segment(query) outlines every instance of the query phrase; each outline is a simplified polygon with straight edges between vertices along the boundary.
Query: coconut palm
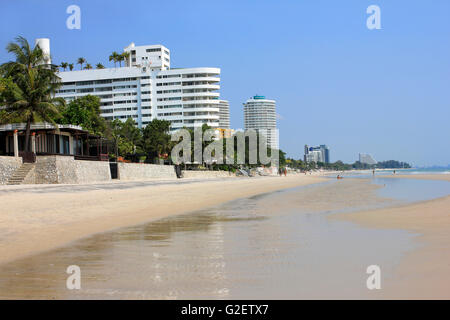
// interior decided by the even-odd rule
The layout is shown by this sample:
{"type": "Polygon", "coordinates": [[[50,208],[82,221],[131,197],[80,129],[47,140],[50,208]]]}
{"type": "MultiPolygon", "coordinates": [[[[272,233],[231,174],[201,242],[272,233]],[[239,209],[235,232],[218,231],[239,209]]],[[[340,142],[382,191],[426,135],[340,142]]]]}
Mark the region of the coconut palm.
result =
{"type": "Polygon", "coordinates": [[[113,61],[116,68],[116,64],[119,60],[119,55],[118,53],[114,51],[109,57],[109,61],[113,61]]]}
{"type": "Polygon", "coordinates": [[[121,54],[122,60],[123,61],[128,62],[129,56],[130,58],[130,53],[128,52],[124,52],[121,54]]]}
{"type": "Polygon", "coordinates": [[[60,115],[59,108],[65,105],[64,99],[60,98],[54,98],[55,92],[60,85],[60,79],[56,73],[58,66],[54,65],[45,64],[43,52],[39,46],[31,48],[27,40],[22,37],[17,37],[16,42],[12,42],[7,45],[7,51],[15,56],[15,61],[6,62],[0,66],[0,74],[11,81],[2,94],[4,100],[0,103],[4,108],[0,122],[5,123],[11,122],[12,119],[19,119],[26,122],[26,128],[25,151],[30,151],[30,132],[31,124],[37,121],[46,121],[52,123],[57,128],[55,121],[60,115]]]}
{"type": "Polygon", "coordinates": [[[68,63],[66,62],[61,62],[61,63],[60,67],[63,68],[63,69],[65,72],[68,66],[68,63]]]}
{"type": "Polygon", "coordinates": [[[97,63],[99,64],[96,64],[96,68],[99,69],[105,69],[105,68],[101,63],[97,63]]]}
{"type": "Polygon", "coordinates": [[[86,70],[89,70],[93,68],[91,64],[87,63],[85,67],[86,70]]]}
{"type": "Polygon", "coordinates": [[[77,64],[80,64],[81,68],[82,71],[83,69],[83,65],[86,61],[86,59],[82,57],[80,57],[79,59],[78,57],[77,64]]]}
{"type": "Polygon", "coordinates": [[[72,63],[71,62],[68,66],[70,71],[72,71],[74,67],[74,64],[72,63]]]}

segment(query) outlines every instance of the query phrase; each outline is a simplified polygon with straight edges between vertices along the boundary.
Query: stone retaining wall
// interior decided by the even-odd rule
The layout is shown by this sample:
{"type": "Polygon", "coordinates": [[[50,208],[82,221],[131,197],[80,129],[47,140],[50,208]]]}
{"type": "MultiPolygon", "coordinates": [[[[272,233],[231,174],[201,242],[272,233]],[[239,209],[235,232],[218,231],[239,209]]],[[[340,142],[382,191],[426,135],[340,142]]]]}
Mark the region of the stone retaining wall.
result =
{"type": "Polygon", "coordinates": [[[35,183],[40,184],[69,184],[90,183],[111,181],[109,162],[103,161],[94,161],[76,160],[71,156],[38,156],[37,159],[34,172],[35,178],[35,183]]]}
{"type": "Polygon", "coordinates": [[[186,178],[207,179],[217,178],[232,177],[236,177],[236,176],[233,172],[223,171],[205,171],[185,170],[187,171],[183,171],[183,177],[186,178]]]}
{"type": "Polygon", "coordinates": [[[139,163],[122,163],[118,162],[118,178],[122,181],[148,180],[153,179],[176,179],[176,174],[173,165],[162,165],[139,163]]]}
{"type": "MultiPolygon", "coordinates": [[[[109,162],[103,161],[96,161],[74,160],[74,156],[61,156],[54,155],[50,156],[37,156],[35,166],[30,171],[22,183],[29,184],[78,184],[104,182],[111,181],[111,176],[109,162]]],[[[135,163],[118,163],[118,179],[122,181],[131,181],[161,179],[177,179],[174,166],[170,165],[143,164],[135,163]]],[[[22,164],[22,158],[6,157],[0,157],[0,184],[6,184],[9,179],[22,164]]],[[[230,173],[226,171],[194,171],[188,170],[183,172],[184,178],[201,179],[207,179],[229,177],[235,177],[235,173],[230,173]]]]}
{"type": "Polygon", "coordinates": [[[5,184],[7,183],[9,179],[14,173],[22,164],[22,158],[18,157],[4,156],[0,156],[0,185],[5,184]]]}

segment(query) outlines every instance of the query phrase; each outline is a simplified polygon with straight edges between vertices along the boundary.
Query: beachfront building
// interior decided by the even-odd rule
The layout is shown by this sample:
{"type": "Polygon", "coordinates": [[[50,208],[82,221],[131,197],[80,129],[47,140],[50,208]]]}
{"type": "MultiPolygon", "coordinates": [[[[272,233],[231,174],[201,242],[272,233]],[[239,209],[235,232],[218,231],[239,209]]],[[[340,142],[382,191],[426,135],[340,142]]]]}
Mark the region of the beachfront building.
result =
{"type": "Polygon", "coordinates": [[[360,153],[359,154],[359,162],[364,164],[373,165],[377,164],[377,162],[370,154],[360,153]]]}
{"type": "Polygon", "coordinates": [[[62,97],[67,101],[86,95],[95,95],[101,99],[101,116],[108,120],[118,119],[124,121],[129,118],[135,119],[139,127],[144,127],[154,119],[166,120],[171,122],[171,132],[184,127],[192,129],[206,124],[214,128],[219,128],[222,124],[229,127],[229,117],[228,102],[220,99],[220,69],[207,67],[195,68],[171,68],[170,50],[162,45],[154,45],[136,46],[132,43],[123,50],[129,54],[124,67],[120,67],[61,72],[62,87],[57,92],[57,97],[62,97]]]}
{"type": "Polygon", "coordinates": [[[253,129],[267,137],[267,144],[272,149],[279,149],[279,140],[278,131],[276,125],[276,101],[267,99],[263,96],[257,95],[247,100],[244,104],[244,124],[245,130],[253,129]]]}
{"type": "Polygon", "coordinates": [[[82,160],[109,160],[108,153],[114,150],[111,143],[98,136],[90,134],[79,126],[71,125],[58,125],[58,130],[54,125],[45,122],[37,123],[31,125],[31,141],[30,152],[25,152],[25,139],[26,123],[21,123],[0,125],[0,156],[7,156],[22,157],[25,162],[34,162],[36,156],[49,155],[56,155],[75,156],[75,159],[82,160]]]}
{"type": "Polygon", "coordinates": [[[318,163],[316,162],[330,163],[330,153],[329,148],[325,145],[321,145],[313,147],[309,147],[308,145],[305,145],[304,150],[304,160],[306,163],[313,162],[318,163]]]}

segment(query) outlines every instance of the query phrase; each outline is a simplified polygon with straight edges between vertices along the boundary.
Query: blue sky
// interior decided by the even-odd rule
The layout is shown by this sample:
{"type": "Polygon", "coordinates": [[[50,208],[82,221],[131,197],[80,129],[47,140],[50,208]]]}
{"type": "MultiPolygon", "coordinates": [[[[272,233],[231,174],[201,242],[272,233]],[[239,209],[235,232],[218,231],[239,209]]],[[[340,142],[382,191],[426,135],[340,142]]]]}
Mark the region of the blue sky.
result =
{"type": "MultiPolygon", "coordinates": [[[[24,35],[30,42],[39,37],[50,37],[53,62],[58,63],[64,61],[75,62],[78,57],[84,57],[93,65],[99,62],[109,66],[108,57],[113,50],[120,51],[132,41],[139,45],[160,43],[171,49],[172,67],[221,67],[221,97],[230,101],[231,123],[233,128],[243,128],[242,102],[257,93],[277,101],[278,122],[281,148],[294,158],[303,158],[303,144],[327,144],[331,150],[331,160],[356,161],[359,152],[371,153],[377,160],[397,159],[419,165],[450,165],[450,18],[450,0],[413,1],[348,0],[338,1],[303,0],[283,1],[212,1],[144,1],[18,0],[0,0],[0,49],[4,47],[18,35],[24,35]],[[71,3],[81,7],[81,30],[66,29],[66,9],[71,3]],[[369,30],[366,26],[366,8],[373,3],[381,8],[381,30],[369,30]]],[[[11,59],[5,50],[0,50],[0,63],[11,59]]]]}

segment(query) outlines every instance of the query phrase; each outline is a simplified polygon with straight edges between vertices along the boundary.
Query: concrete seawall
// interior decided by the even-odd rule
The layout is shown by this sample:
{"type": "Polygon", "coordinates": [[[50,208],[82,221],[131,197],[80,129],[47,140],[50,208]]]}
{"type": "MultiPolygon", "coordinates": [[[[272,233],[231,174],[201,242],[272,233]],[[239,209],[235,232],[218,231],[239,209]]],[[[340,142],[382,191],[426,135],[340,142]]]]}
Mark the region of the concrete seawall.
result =
{"type": "Polygon", "coordinates": [[[8,181],[12,176],[17,169],[21,166],[22,162],[22,158],[19,158],[7,156],[0,156],[0,185],[5,184],[7,184],[8,181]]]}
{"type": "MultiPolygon", "coordinates": [[[[74,160],[74,158],[70,156],[38,156],[36,162],[34,172],[34,183],[39,184],[78,184],[111,181],[109,162],[97,161],[74,160]]],[[[33,177],[29,175],[26,180],[27,183],[32,183],[33,177]]]]}
{"type": "MultiPolygon", "coordinates": [[[[106,182],[112,181],[110,163],[106,161],[97,161],[75,160],[73,156],[69,156],[50,155],[48,156],[36,156],[36,162],[23,180],[22,184],[80,184],[106,182]]],[[[118,175],[118,180],[123,181],[139,181],[161,179],[168,180],[173,179],[177,179],[173,165],[142,164],[140,163],[117,163],[118,175]]],[[[22,163],[22,158],[7,157],[0,157],[0,184],[7,184],[8,180],[12,177],[17,169],[21,167],[22,163]]],[[[182,172],[185,179],[209,179],[229,177],[235,177],[235,174],[227,171],[195,171],[187,170],[182,172]]]]}
{"type": "Polygon", "coordinates": [[[118,171],[119,179],[122,181],[150,180],[155,179],[176,179],[176,175],[175,173],[174,166],[170,165],[143,164],[140,163],[118,163],[118,171]]]}
{"type": "Polygon", "coordinates": [[[187,171],[183,171],[183,178],[204,179],[222,178],[225,177],[237,177],[234,173],[226,171],[201,171],[185,170],[187,171]]]}

